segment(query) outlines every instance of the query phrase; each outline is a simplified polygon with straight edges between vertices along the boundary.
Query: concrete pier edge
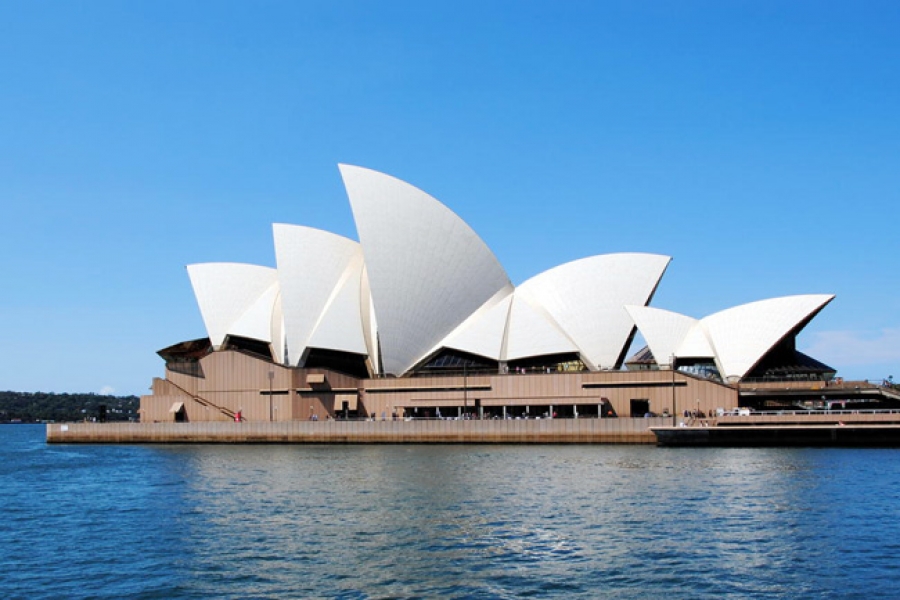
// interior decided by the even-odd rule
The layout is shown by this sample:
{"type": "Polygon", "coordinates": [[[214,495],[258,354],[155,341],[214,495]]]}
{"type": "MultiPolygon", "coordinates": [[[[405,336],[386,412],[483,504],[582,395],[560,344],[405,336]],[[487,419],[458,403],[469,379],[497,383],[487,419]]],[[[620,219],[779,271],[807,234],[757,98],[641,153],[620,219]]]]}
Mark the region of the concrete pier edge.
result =
{"type": "Polygon", "coordinates": [[[421,444],[436,443],[492,443],[509,444],[572,443],[595,444],[656,444],[657,440],[650,427],[670,424],[671,418],[650,418],[508,420],[316,421],[256,422],[136,423],[47,423],[47,443],[139,444],[164,443],[364,444],[385,443],[421,444]]]}
{"type": "Polygon", "coordinates": [[[844,424],[768,425],[688,428],[684,427],[654,426],[651,431],[656,437],[659,446],[674,447],[864,447],[895,448],[900,447],[900,424],[867,424],[851,423],[844,424]]]}

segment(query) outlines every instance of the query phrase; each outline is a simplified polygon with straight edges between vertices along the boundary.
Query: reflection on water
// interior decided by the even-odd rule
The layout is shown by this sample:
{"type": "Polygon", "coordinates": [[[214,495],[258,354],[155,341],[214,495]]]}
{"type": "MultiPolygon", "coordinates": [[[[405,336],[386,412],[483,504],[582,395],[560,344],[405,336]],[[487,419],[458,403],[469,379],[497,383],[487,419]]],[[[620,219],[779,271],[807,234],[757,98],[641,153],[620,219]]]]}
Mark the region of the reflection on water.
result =
{"type": "Polygon", "coordinates": [[[657,597],[894,597],[900,530],[896,517],[900,476],[894,450],[667,449],[630,446],[45,446],[40,428],[0,428],[6,462],[0,468],[6,525],[0,532],[5,588],[15,597],[268,598],[311,597],[380,598],[657,597]]]}

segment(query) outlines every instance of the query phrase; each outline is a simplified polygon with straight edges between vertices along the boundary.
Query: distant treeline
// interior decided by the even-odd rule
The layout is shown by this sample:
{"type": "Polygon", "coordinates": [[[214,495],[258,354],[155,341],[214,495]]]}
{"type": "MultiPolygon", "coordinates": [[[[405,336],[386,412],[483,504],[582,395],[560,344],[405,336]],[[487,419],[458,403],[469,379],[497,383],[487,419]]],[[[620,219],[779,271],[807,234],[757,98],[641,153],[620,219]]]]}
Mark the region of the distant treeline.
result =
{"type": "Polygon", "coordinates": [[[122,421],[137,420],[139,401],[138,396],[118,396],[91,394],[45,393],[41,392],[31,393],[0,391],[0,422],[18,421],[25,422],[55,421],[59,422],[93,420],[122,421]]]}

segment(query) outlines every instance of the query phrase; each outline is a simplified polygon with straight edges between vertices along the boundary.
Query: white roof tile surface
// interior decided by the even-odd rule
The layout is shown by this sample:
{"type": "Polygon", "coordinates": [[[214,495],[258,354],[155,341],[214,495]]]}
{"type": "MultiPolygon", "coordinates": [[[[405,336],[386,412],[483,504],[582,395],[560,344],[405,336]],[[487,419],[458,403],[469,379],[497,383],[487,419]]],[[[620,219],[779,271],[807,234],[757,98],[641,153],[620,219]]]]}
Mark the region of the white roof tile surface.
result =
{"type": "Polygon", "coordinates": [[[271,324],[278,283],[276,270],[268,267],[239,263],[202,263],[187,266],[187,270],[213,349],[219,349],[228,335],[240,335],[268,342],[272,341],[271,324]]]}
{"type": "Polygon", "coordinates": [[[648,303],[671,258],[663,255],[635,253],[620,253],[595,256],[567,263],[540,274],[517,287],[516,295],[521,295],[533,305],[542,307],[577,346],[584,362],[592,369],[615,368],[626,349],[634,325],[624,305],[644,305],[648,303]]]}
{"type": "Polygon", "coordinates": [[[378,320],[381,360],[386,373],[402,375],[488,300],[510,283],[505,271],[485,244],[469,226],[445,206],[421,190],[390,176],[360,167],[340,165],[364,253],[372,299],[378,320]]]}
{"type": "Polygon", "coordinates": [[[834,297],[830,295],[793,296],[760,301],[728,309],[699,320],[648,305],[671,259],[663,255],[635,253],[604,254],[569,262],[533,277],[516,288],[484,242],[452,211],[422,190],[390,176],[360,167],[339,165],[361,242],[312,228],[285,224],[273,224],[277,269],[238,263],[208,263],[188,266],[189,275],[212,346],[219,350],[229,334],[269,342],[278,361],[298,366],[312,347],[366,355],[375,370],[381,363],[384,373],[402,375],[442,347],[504,361],[577,351],[589,369],[617,368],[637,324],[659,364],[668,364],[672,355],[682,358],[714,358],[723,377],[733,380],[745,376],[777,343],[798,330],[834,297]]]}
{"type": "Polygon", "coordinates": [[[769,299],[750,303],[727,309],[704,318],[702,322],[712,343],[718,359],[720,373],[727,381],[743,378],[759,361],[770,350],[786,336],[811,318],[833,299],[834,295],[799,295],[769,299]]]}
{"type": "Polygon", "coordinates": [[[278,274],[282,296],[285,330],[289,361],[294,366],[299,365],[306,350],[311,347],[314,334],[337,296],[342,300],[333,307],[340,315],[328,320],[328,327],[319,334],[320,338],[330,344],[331,349],[366,353],[362,335],[359,287],[362,265],[362,252],[358,243],[344,237],[313,228],[276,223],[273,228],[278,274]],[[337,294],[343,289],[344,295],[337,294]]]}

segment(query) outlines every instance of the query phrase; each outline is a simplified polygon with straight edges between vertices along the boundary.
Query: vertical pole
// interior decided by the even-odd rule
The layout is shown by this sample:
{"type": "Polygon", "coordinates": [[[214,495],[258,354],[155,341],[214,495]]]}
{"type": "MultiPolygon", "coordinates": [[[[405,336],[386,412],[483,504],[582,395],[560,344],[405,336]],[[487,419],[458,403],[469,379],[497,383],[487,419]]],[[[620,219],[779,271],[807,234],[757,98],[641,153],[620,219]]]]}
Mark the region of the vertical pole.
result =
{"type": "Polygon", "coordinates": [[[467,415],[467,366],[465,361],[463,365],[464,377],[464,416],[467,415]]]}
{"type": "Polygon", "coordinates": [[[269,418],[270,422],[273,421],[273,397],[272,390],[274,375],[274,371],[270,370],[268,373],[269,385],[269,418]]]}
{"type": "Polygon", "coordinates": [[[670,366],[672,373],[672,389],[673,421],[673,427],[677,425],[677,418],[678,418],[676,402],[675,374],[675,358],[674,353],[671,357],[670,366]]]}

